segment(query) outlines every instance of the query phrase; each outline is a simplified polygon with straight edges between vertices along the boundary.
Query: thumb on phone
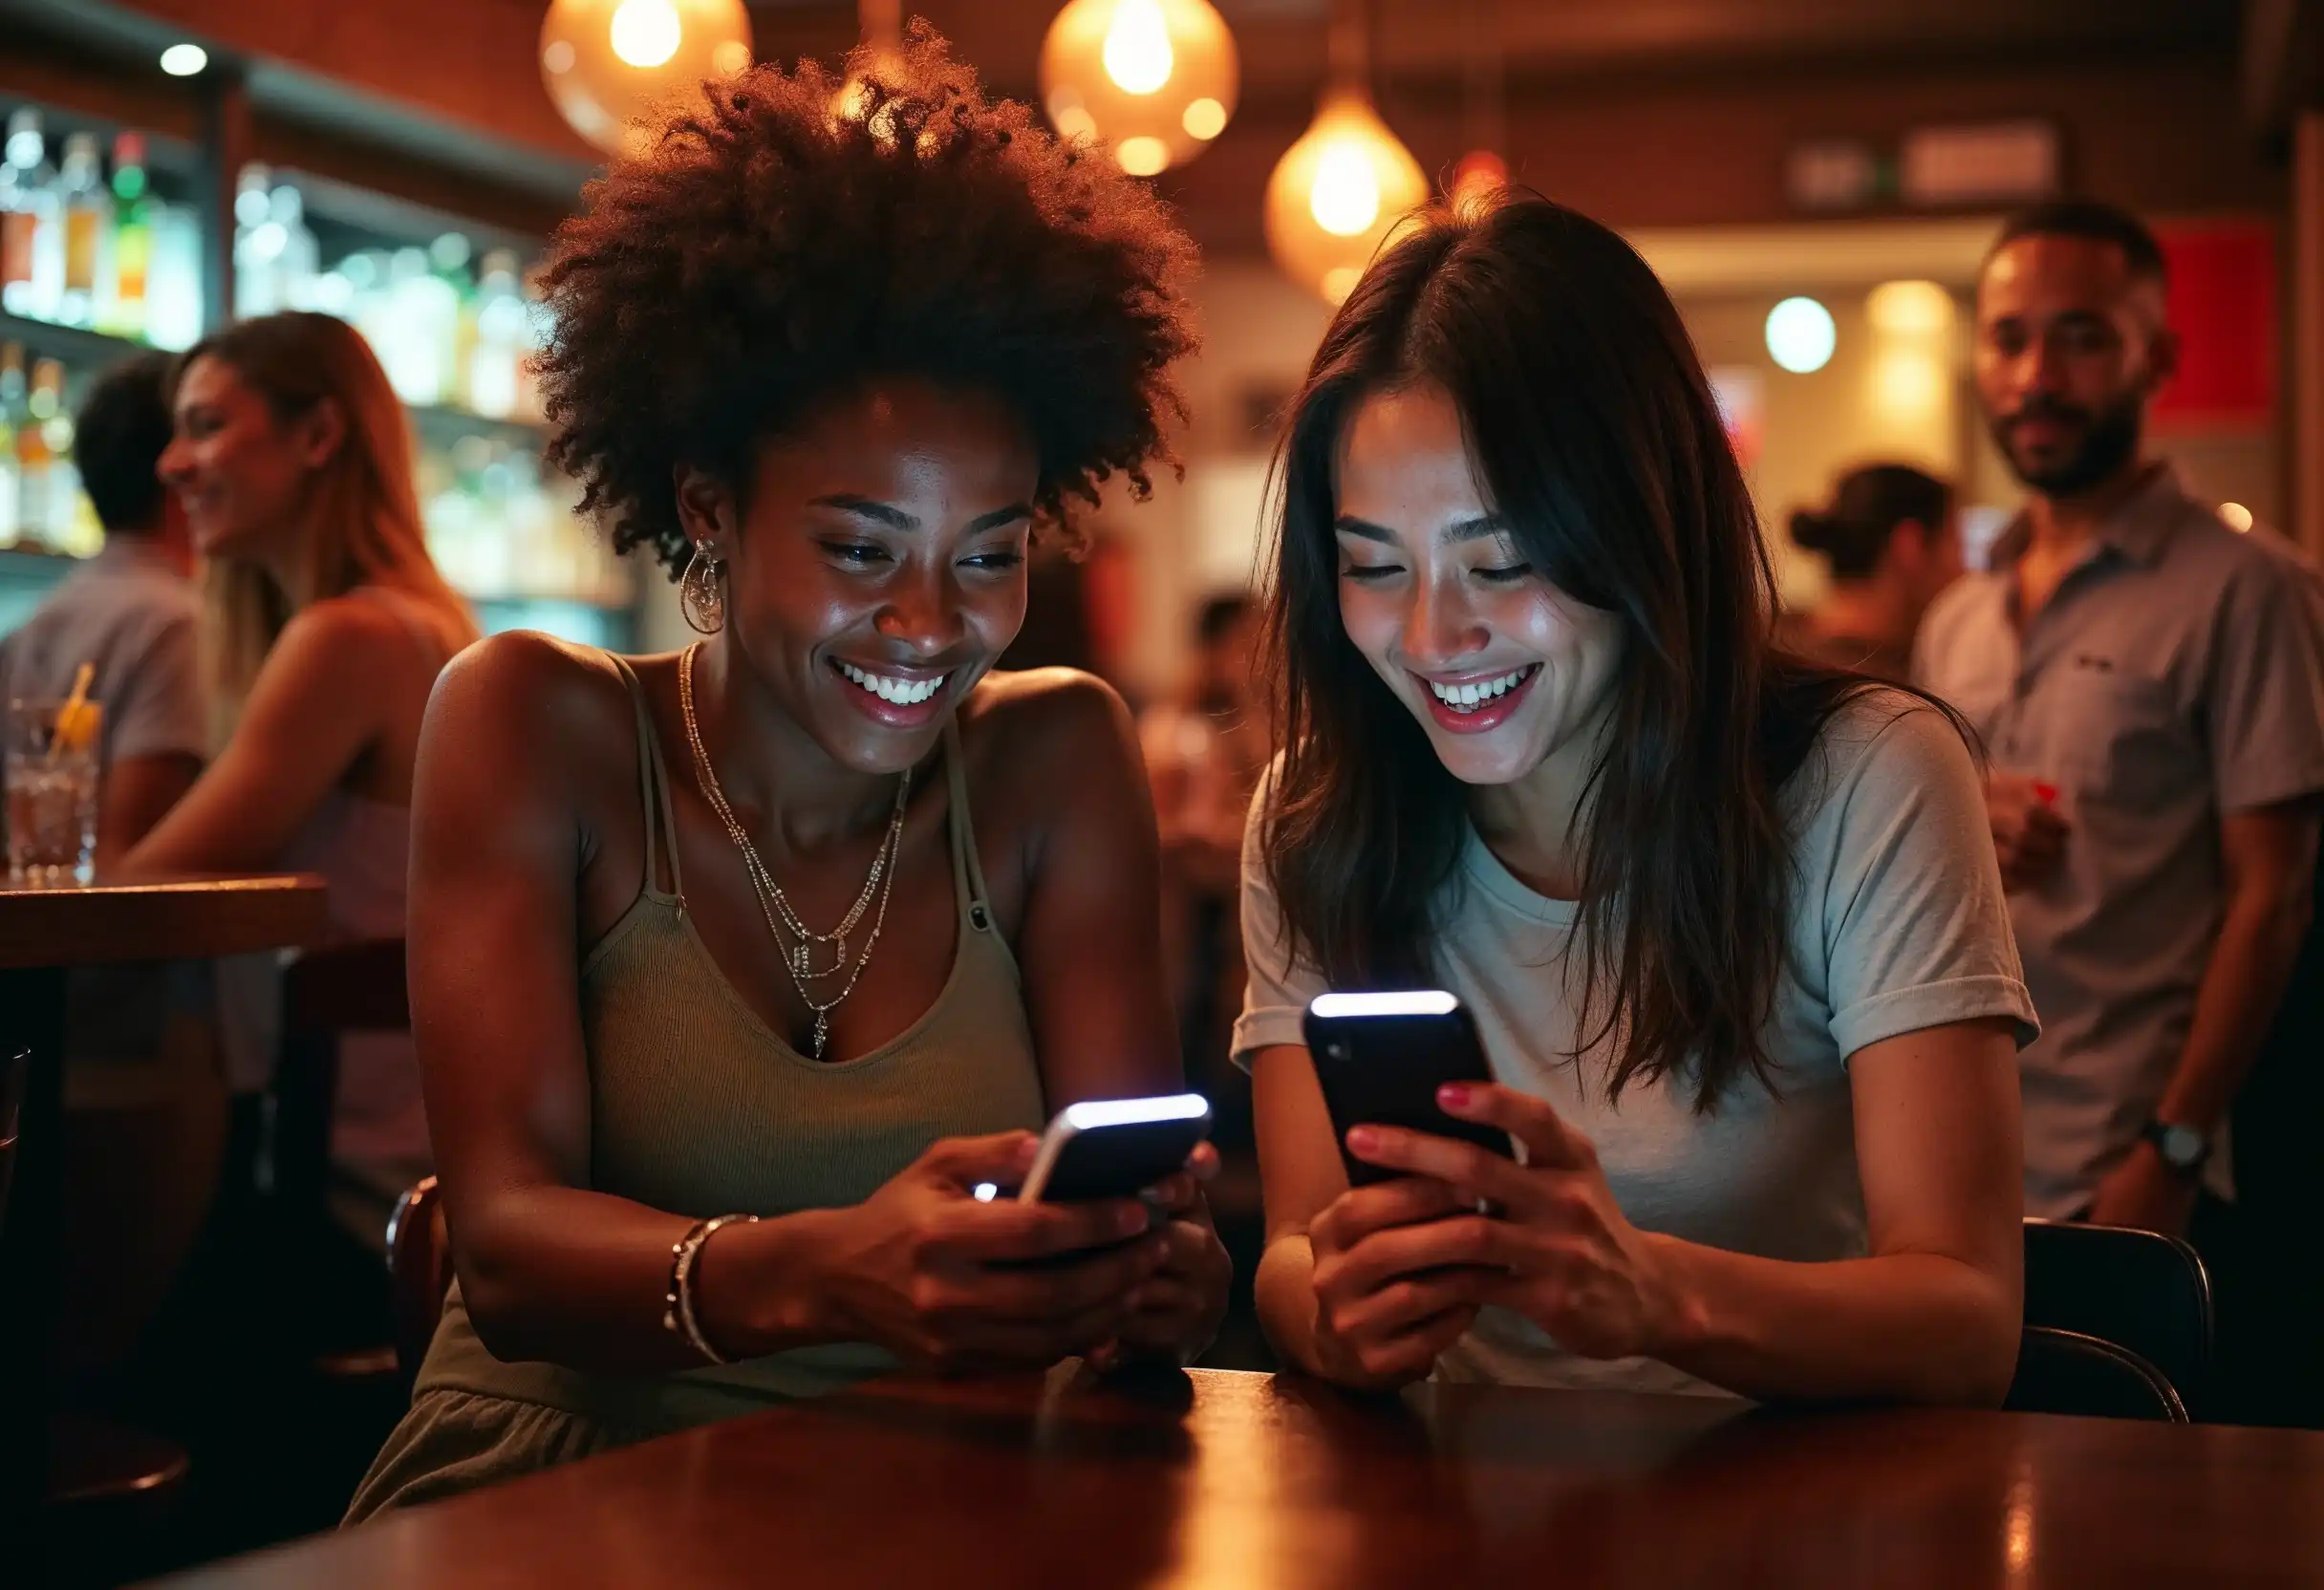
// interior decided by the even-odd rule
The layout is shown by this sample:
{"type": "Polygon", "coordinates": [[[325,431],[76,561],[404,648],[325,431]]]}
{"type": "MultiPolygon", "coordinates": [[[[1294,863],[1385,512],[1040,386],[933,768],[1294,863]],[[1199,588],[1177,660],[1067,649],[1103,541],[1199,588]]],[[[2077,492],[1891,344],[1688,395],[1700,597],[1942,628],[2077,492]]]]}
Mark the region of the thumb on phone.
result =
{"type": "Polygon", "coordinates": [[[967,1190],[981,1182],[994,1181],[1013,1183],[1029,1171],[1038,1149],[1038,1138],[1028,1130],[1014,1130],[981,1136],[941,1139],[926,1150],[918,1163],[924,1171],[967,1190]]]}

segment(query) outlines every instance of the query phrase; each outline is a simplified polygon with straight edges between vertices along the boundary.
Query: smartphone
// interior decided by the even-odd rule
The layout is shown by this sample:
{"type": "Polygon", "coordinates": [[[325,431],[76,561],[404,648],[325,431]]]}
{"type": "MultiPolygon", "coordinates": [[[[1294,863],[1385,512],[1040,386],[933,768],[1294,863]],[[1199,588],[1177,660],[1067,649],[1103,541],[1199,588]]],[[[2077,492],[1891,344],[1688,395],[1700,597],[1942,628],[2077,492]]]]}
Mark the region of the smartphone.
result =
{"type": "Polygon", "coordinates": [[[1388,1125],[1470,1142],[1505,1157],[1516,1157],[1506,1132],[1446,1115],[1436,1103],[1436,1089],[1449,1083],[1491,1083],[1492,1073],[1471,1016],[1455,996],[1438,989],[1408,992],[1332,994],[1316,997],[1303,1017],[1303,1035],[1332,1122],[1351,1188],[1393,1178],[1397,1172],[1354,1158],[1345,1148],[1345,1134],[1358,1124],[1388,1125]]]}
{"type": "Polygon", "coordinates": [[[1213,1114],[1206,1098],[1189,1093],[1171,1096],[1078,1103],[1060,1112],[1045,1129],[1034,1163],[1017,1196],[1022,1201],[1074,1201],[1134,1196],[1180,1169],[1212,1129],[1213,1114]]]}

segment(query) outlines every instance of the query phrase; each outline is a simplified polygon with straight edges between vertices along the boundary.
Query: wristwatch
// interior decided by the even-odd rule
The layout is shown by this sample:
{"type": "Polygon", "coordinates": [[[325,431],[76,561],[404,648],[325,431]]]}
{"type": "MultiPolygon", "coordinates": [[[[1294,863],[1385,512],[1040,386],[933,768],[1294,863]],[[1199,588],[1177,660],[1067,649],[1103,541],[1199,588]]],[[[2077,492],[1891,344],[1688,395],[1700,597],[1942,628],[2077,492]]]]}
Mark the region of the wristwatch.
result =
{"type": "Polygon", "coordinates": [[[2151,1118],[2143,1128],[2142,1137],[2155,1147],[2165,1165],[2183,1176],[2191,1178],[2200,1172],[2209,1157],[2211,1147],[2208,1135],[2194,1127],[2151,1118]]]}

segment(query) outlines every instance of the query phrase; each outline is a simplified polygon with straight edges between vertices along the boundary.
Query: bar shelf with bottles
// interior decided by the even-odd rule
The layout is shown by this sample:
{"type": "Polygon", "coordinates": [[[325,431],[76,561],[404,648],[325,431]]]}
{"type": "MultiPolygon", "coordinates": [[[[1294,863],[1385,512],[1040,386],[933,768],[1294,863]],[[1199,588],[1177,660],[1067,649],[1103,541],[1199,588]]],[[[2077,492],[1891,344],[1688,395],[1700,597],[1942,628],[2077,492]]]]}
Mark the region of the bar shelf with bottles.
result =
{"type": "MultiPolygon", "coordinates": [[[[233,214],[234,315],[239,319],[285,309],[311,309],[346,318],[369,339],[411,417],[417,479],[431,551],[452,583],[477,604],[485,628],[541,627],[602,645],[627,642],[634,591],[628,569],[577,510],[578,489],[542,458],[547,434],[526,362],[542,336],[542,312],[524,277],[530,242],[312,176],[247,166],[239,176],[233,214]]],[[[0,631],[18,615],[26,593],[102,544],[71,463],[71,413],[88,379],[143,346],[181,351],[202,335],[204,236],[191,196],[194,152],[174,147],[149,170],[147,150],[166,144],[31,105],[11,105],[0,173],[0,631]]]]}

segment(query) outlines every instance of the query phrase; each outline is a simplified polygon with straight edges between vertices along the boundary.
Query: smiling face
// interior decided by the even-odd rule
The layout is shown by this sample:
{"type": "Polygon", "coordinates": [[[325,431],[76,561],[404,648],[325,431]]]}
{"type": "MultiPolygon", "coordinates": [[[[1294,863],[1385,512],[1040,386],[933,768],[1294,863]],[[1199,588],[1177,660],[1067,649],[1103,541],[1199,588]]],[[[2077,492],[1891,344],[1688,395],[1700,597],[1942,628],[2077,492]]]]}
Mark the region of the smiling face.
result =
{"type": "Polygon", "coordinates": [[[1016,418],[993,398],[910,380],[876,384],[825,405],[806,424],[761,448],[742,511],[731,492],[702,474],[681,480],[678,505],[689,535],[725,564],[728,637],[738,643],[760,685],[837,763],[863,773],[891,773],[915,765],[933,749],[946,719],[1017,634],[1026,612],[1025,553],[1039,472],[1035,444],[1016,418]]]}
{"type": "Polygon", "coordinates": [[[1345,632],[1388,687],[1421,721],[1445,767],[1470,785],[1506,784],[1524,779],[1559,752],[1585,750],[1609,699],[1622,650],[1619,619],[1562,593],[1532,568],[1478,483],[1455,405],[1441,390],[1426,387],[1374,395],[1358,405],[1344,433],[1338,466],[1339,601],[1345,632]]]}
{"type": "Polygon", "coordinates": [[[161,479],[178,494],[195,548],[205,557],[265,560],[284,551],[295,539],[314,479],[345,439],[336,406],[325,399],[304,414],[285,420],[223,357],[197,356],[181,376],[175,398],[175,435],[157,464],[161,479]]]}

